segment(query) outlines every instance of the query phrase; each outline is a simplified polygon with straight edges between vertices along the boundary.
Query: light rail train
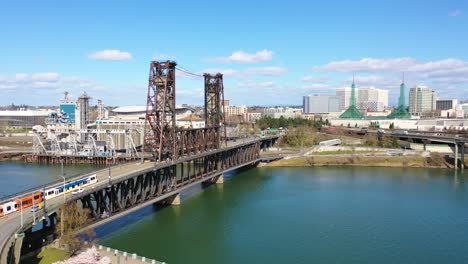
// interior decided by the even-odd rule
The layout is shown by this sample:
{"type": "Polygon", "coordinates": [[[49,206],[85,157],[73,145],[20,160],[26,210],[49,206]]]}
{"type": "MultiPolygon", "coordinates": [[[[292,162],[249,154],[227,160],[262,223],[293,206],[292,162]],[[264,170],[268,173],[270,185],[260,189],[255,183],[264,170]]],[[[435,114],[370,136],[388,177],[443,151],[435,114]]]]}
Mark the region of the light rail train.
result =
{"type": "Polygon", "coordinates": [[[38,192],[31,194],[18,198],[11,199],[10,201],[4,201],[0,206],[0,217],[2,217],[13,212],[22,210],[24,209],[40,203],[44,200],[48,200],[69,192],[71,192],[77,189],[97,183],[97,178],[96,173],[92,175],[88,176],[65,183],[65,185],[61,185],[48,189],[43,192],[38,192]]]}

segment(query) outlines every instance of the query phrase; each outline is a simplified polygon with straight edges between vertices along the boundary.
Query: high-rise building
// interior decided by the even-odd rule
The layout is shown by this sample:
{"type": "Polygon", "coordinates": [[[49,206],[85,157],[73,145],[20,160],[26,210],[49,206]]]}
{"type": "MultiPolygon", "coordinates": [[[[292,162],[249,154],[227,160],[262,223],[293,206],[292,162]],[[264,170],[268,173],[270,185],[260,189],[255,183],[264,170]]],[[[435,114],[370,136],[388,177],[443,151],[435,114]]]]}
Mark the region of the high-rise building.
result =
{"type": "MultiPolygon", "coordinates": [[[[77,103],[77,107],[75,124],[76,128],[81,129],[87,129],[87,125],[90,123],[90,109],[89,105],[91,97],[90,97],[85,93],[87,92],[83,92],[78,98],[77,103]]],[[[81,142],[83,142],[87,140],[87,136],[85,136],[89,134],[81,134],[81,142]]]]}
{"type": "Polygon", "coordinates": [[[433,112],[436,110],[436,93],[430,88],[426,86],[417,86],[410,88],[409,95],[409,112],[413,115],[418,115],[418,116],[433,112]]]}
{"type": "Polygon", "coordinates": [[[315,114],[335,112],[340,112],[340,97],[333,95],[316,95],[310,96],[303,96],[303,109],[304,113],[309,114],[315,114]]]}
{"type": "MultiPolygon", "coordinates": [[[[342,88],[337,88],[336,91],[336,96],[338,96],[340,101],[339,102],[340,111],[343,110],[347,109],[349,106],[349,104],[351,96],[351,88],[349,87],[344,87],[342,88]]],[[[357,89],[356,89],[357,91],[359,90],[357,89]]]]}
{"type": "Polygon", "coordinates": [[[303,113],[310,113],[310,95],[308,96],[303,96],[303,113]]]}

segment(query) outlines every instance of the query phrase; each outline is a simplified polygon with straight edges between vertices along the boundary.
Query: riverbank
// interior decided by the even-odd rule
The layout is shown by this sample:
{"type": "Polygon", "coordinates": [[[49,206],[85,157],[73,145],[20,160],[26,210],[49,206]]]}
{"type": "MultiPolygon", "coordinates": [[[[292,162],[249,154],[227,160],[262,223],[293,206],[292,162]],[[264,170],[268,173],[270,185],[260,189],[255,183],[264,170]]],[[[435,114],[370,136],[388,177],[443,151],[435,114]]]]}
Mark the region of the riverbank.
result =
{"type": "Polygon", "coordinates": [[[374,156],[370,155],[366,156],[360,155],[314,155],[278,160],[265,165],[267,167],[304,167],[311,166],[315,167],[322,166],[344,166],[367,167],[400,167],[423,168],[453,168],[453,165],[446,161],[442,155],[438,154],[432,154],[428,157],[416,156],[374,156]]]}

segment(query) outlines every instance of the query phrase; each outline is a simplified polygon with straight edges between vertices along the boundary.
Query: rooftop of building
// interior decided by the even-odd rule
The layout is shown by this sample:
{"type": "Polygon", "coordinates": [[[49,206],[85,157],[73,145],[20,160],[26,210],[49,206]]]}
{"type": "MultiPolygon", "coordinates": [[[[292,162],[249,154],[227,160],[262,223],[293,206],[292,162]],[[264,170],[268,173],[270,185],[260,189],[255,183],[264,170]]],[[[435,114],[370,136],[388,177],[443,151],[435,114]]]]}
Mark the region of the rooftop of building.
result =
{"type": "MultiPolygon", "coordinates": [[[[112,110],[112,112],[119,114],[124,113],[142,113],[146,112],[147,106],[143,105],[133,105],[131,106],[124,106],[118,107],[112,110]]],[[[180,105],[182,106],[176,106],[176,110],[181,110],[185,109],[194,111],[194,109],[192,107],[184,105],[180,105]]]]}
{"type": "Polygon", "coordinates": [[[197,115],[193,114],[190,115],[179,119],[176,121],[203,121],[205,120],[201,117],[197,115]]]}
{"type": "Polygon", "coordinates": [[[56,111],[48,110],[0,110],[0,116],[46,116],[46,117],[51,113],[56,111]]]}

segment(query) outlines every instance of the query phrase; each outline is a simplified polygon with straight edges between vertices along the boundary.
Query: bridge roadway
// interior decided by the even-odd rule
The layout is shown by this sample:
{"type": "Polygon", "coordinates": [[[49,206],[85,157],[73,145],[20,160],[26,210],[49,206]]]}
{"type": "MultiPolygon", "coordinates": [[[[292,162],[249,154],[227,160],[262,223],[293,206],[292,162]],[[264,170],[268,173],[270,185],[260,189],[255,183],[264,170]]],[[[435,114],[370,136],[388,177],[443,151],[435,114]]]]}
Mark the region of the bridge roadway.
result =
{"type": "MultiPolygon", "coordinates": [[[[412,131],[407,131],[407,133],[399,132],[395,130],[397,132],[391,132],[391,130],[384,130],[385,132],[384,136],[388,136],[405,139],[405,138],[412,139],[421,140],[425,140],[435,142],[450,144],[468,144],[468,138],[464,137],[457,137],[449,135],[433,135],[436,134],[440,134],[443,132],[438,132],[418,131],[420,132],[412,131]]],[[[344,128],[347,130],[352,131],[356,133],[362,133],[364,130],[357,128],[344,128]]],[[[378,134],[378,129],[365,129],[366,133],[378,134]]],[[[399,131],[404,131],[403,129],[399,131]]]]}
{"type": "MultiPolygon", "coordinates": [[[[0,218],[0,263],[4,264],[6,246],[10,245],[14,238],[14,234],[31,226],[33,222],[33,213],[30,208],[23,209],[25,210],[15,212],[0,218]]],[[[132,162],[114,166],[110,168],[111,182],[143,171],[151,170],[155,167],[155,163],[150,161],[145,161],[142,165],[141,162],[132,162]]],[[[66,181],[83,177],[87,175],[96,174],[97,176],[98,182],[92,186],[85,188],[87,190],[100,189],[108,186],[109,182],[109,168],[105,168],[94,172],[85,174],[68,179],[66,181]]],[[[182,160],[186,159],[189,160],[197,156],[204,156],[208,154],[217,152],[262,140],[257,138],[248,138],[243,140],[229,141],[228,142],[226,147],[216,150],[208,151],[185,158],[180,159],[182,160]]],[[[63,204],[64,200],[63,195],[46,201],[45,208],[49,214],[55,211],[63,204]]],[[[60,186],[62,184],[56,183],[45,187],[46,189],[52,187],[60,186]]],[[[44,209],[37,213],[36,218],[42,217],[44,209]]],[[[164,166],[169,163],[162,162],[157,164],[158,168],[164,166]]],[[[69,193],[65,195],[65,199],[70,199],[73,194],[69,193]]],[[[30,192],[15,196],[19,198],[32,192],[30,192]]],[[[38,187],[35,191],[42,191],[42,187],[38,187]]],[[[10,200],[15,200],[14,196],[7,199],[10,200]]],[[[3,200],[0,204],[4,202],[3,200]]]]}

